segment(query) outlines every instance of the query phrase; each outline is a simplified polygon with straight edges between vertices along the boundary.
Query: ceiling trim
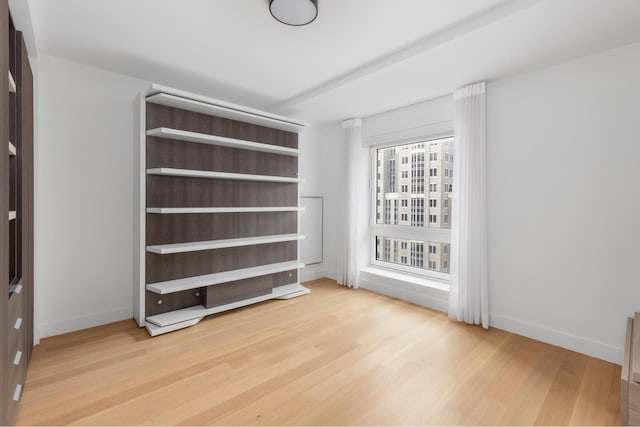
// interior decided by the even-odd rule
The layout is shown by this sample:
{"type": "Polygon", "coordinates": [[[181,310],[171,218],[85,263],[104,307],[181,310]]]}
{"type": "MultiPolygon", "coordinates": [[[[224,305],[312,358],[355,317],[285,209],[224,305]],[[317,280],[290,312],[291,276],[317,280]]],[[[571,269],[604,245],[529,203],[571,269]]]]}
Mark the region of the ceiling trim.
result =
{"type": "Polygon", "coordinates": [[[450,25],[444,29],[434,34],[421,39],[414,43],[329,80],[269,107],[269,111],[283,111],[292,110],[298,105],[320,96],[335,89],[362,78],[432,49],[507,17],[521,12],[541,2],[543,0],[512,0],[500,4],[492,8],[450,25]]]}

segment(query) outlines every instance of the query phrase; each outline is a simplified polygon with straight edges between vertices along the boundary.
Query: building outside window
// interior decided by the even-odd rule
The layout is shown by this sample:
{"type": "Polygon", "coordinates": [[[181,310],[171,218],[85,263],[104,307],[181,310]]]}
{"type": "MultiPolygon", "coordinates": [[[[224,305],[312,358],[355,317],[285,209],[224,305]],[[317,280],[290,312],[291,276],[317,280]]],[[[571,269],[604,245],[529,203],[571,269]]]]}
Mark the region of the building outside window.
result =
{"type": "Polygon", "coordinates": [[[450,231],[451,193],[453,182],[451,167],[453,144],[453,137],[447,137],[434,140],[374,149],[374,169],[372,177],[376,180],[373,208],[377,210],[372,228],[372,264],[442,279],[448,279],[450,250],[449,249],[450,231]],[[429,173],[425,175],[425,161],[429,159],[429,173]],[[389,191],[393,188],[388,181],[394,180],[395,191],[389,191]],[[396,176],[401,177],[401,182],[395,183],[396,176]],[[438,174],[437,169],[448,172],[438,174]]]}

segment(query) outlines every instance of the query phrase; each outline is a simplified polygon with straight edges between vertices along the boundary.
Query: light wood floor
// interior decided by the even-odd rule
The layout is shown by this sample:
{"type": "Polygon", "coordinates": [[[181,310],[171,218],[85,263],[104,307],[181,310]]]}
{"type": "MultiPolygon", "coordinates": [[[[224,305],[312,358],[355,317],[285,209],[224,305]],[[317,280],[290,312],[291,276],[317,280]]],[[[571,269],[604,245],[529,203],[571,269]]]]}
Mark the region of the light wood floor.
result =
{"type": "Polygon", "coordinates": [[[106,424],[110,425],[133,424],[191,425],[210,424],[313,425],[530,424],[619,424],[619,366],[495,329],[487,331],[451,321],[443,314],[366,291],[345,289],[326,279],[308,283],[312,294],[287,301],[272,301],[207,318],[195,327],[153,338],[129,320],[43,340],[34,352],[18,418],[18,424],[106,424]]]}

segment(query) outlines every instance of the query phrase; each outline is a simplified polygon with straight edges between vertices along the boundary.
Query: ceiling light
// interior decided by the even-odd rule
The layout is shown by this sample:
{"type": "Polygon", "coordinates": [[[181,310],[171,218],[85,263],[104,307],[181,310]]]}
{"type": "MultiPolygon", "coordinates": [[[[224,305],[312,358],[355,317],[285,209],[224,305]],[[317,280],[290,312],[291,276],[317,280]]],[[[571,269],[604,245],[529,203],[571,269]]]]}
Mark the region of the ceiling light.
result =
{"type": "Polygon", "coordinates": [[[285,24],[293,26],[300,26],[308,24],[315,20],[318,12],[318,0],[270,0],[269,8],[272,15],[275,19],[285,24]]]}

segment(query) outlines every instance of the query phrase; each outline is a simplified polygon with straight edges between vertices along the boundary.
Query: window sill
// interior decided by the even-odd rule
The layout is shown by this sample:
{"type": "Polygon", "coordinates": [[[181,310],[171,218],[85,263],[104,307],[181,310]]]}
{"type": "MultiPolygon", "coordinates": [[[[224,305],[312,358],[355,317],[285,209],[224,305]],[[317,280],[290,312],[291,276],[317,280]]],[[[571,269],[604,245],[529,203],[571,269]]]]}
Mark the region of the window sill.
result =
{"type": "Polygon", "coordinates": [[[402,272],[394,271],[371,265],[361,270],[360,281],[360,286],[365,289],[396,298],[416,304],[445,313],[448,311],[449,284],[423,277],[419,277],[402,272]]]}
{"type": "Polygon", "coordinates": [[[409,283],[416,285],[435,289],[440,291],[449,292],[449,285],[440,281],[423,277],[419,277],[398,271],[394,271],[376,266],[371,266],[371,265],[361,269],[362,272],[368,273],[374,275],[409,283]]]}

